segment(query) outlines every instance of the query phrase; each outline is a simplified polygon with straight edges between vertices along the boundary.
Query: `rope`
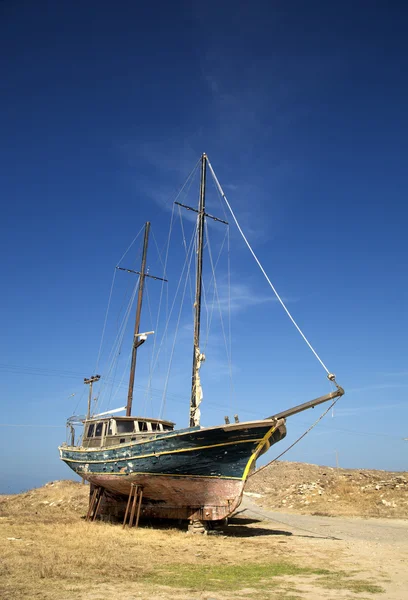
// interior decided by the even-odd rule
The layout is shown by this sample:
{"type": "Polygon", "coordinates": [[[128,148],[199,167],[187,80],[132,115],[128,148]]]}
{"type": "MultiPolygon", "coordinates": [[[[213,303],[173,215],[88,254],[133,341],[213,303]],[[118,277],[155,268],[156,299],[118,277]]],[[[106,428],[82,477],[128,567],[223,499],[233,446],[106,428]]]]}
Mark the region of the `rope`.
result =
{"type": "Polygon", "coordinates": [[[224,200],[240,233],[252,255],[272,290],[293,324],[296,328],[325,371],[330,375],[330,372],[297,324],[273,285],[259,260],[243,232],[233,211],[208,159],[206,159],[212,175],[220,193],[224,200]]]}
{"type": "Polygon", "coordinates": [[[324,417],[334,406],[340,398],[336,398],[332,403],[319,417],[304,433],[287,448],[275,458],[255,471],[251,474],[250,474],[248,478],[260,472],[270,465],[275,462],[290,450],[310,432],[324,417]]]}

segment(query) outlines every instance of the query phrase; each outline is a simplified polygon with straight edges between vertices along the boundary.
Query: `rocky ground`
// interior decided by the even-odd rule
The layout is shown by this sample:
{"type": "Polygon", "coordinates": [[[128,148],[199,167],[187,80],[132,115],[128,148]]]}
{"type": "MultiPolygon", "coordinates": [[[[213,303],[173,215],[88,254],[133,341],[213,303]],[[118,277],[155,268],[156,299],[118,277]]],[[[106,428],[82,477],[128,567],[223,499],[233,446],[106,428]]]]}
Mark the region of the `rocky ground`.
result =
{"type": "Polygon", "coordinates": [[[303,463],[277,461],[250,477],[245,492],[259,505],[272,510],[299,513],[304,514],[393,518],[408,518],[408,473],[371,470],[333,468],[303,463]]]}

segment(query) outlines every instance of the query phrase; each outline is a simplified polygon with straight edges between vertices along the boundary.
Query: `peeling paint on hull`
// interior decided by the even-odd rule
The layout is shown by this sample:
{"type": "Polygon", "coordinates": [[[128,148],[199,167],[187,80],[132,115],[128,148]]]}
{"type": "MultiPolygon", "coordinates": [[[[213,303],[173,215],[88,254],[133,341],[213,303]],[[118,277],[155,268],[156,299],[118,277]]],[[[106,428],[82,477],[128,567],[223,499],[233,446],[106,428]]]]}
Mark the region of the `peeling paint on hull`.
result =
{"type": "Polygon", "coordinates": [[[108,490],[107,503],[123,503],[127,497],[132,483],[143,485],[143,496],[142,515],[150,517],[216,520],[229,516],[240,504],[246,479],[258,456],[287,434],[284,422],[261,421],[229,426],[187,430],[158,435],[154,439],[108,447],[94,449],[60,446],[60,457],[78,474],[90,482],[108,490]]]}

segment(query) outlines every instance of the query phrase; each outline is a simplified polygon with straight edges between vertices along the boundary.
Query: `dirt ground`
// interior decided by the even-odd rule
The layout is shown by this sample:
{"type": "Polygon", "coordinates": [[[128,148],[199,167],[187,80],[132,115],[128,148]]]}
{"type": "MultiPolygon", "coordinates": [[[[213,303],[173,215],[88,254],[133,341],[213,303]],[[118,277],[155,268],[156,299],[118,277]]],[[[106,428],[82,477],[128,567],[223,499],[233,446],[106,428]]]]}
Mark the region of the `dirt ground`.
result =
{"type": "Polygon", "coordinates": [[[139,529],[124,529],[120,526],[101,522],[87,523],[81,518],[85,514],[89,488],[73,482],[55,482],[17,496],[0,496],[0,597],[5,600],[36,599],[41,600],[105,600],[110,597],[125,600],[247,600],[310,600],[320,597],[330,600],[337,598],[351,599],[383,598],[387,600],[406,600],[408,587],[408,521],[400,519],[314,516],[285,511],[273,512],[254,503],[260,498],[246,496],[235,518],[216,536],[187,535],[185,525],[143,523],[139,529]]]}

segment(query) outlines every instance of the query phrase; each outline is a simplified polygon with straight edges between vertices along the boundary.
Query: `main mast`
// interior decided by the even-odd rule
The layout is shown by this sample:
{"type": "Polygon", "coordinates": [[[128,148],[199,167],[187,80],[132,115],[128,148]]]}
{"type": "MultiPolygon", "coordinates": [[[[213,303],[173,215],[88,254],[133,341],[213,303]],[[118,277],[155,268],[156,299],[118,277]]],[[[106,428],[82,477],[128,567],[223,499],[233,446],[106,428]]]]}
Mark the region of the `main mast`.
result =
{"type": "Polygon", "coordinates": [[[202,271],[204,240],[205,208],[205,198],[206,176],[207,157],[204,152],[201,158],[201,168],[200,191],[197,222],[197,251],[196,274],[196,283],[194,327],[194,343],[193,354],[192,377],[192,385],[190,407],[190,427],[199,425],[200,415],[198,406],[201,401],[201,387],[200,383],[199,370],[204,357],[200,352],[199,346],[200,338],[201,303],[202,287],[202,271]]]}
{"type": "Polygon", "coordinates": [[[139,332],[141,314],[145,279],[147,275],[145,271],[146,267],[147,254],[150,226],[150,222],[146,222],[145,226],[143,250],[140,274],[136,312],[134,332],[132,354],[127,402],[126,409],[126,416],[130,416],[132,407],[135,374],[137,353],[138,347],[142,344],[144,340],[139,340],[138,336],[139,332]]]}

